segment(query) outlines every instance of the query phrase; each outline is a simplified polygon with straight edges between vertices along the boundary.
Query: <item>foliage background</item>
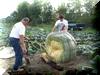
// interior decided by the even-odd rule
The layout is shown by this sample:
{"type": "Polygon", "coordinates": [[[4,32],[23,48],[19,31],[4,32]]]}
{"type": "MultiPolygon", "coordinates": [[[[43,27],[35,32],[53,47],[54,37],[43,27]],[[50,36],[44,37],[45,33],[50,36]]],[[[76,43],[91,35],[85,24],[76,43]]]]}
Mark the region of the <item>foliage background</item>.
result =
{"type": "Polygon", "coordinates": [[[64,15],[65,16],[65,20],[66,19],[70,22],[80,23],[84,23],[88,25],[87,26],[91,25],[93,17],[94,12],[94,8],[95,4],[99,1],[97,0],[82,0],[84,1],[78,0],[69,0],[69,3],[65,4],[66,3],[61,3],[63,4],[59,5],[57,9],[54,8],[50,3],[51,2],[46,2],[44,3],[40,0],[33,0],[33,2],[34,3],[30,4],[29,3],[25,1],[19,4],[16,11],[12,12],[11,15],[6,18],[5,19],[4,21],[8,23],[15,23],[19,21],[24,17],[29,17],[31,20],[31,25],[34,26],[42,24],[48,24],[46,25],[54,24],[54,23],[56,19],[55,17],[57,13],[60,13],[64,15]]]}

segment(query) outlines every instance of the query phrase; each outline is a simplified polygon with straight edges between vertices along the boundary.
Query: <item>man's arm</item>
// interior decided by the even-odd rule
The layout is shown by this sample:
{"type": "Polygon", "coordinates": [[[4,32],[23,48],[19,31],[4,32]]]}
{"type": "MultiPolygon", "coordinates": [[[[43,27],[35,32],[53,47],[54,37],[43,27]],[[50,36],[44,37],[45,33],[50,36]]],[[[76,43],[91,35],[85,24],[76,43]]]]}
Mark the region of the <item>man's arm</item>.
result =
{"type": "Polygon", "coordinates": [[[54,32],[56,27],[58,23],[58,22],[57,20],[52,29],[52,32],[54,32]]]}
{"type": "Polygon", "coordinates": [[[53,28],[52,27],[52,32],[56,31],[55,30],[55,24],[53,28]]]}
{"type": "Polygon", "coordinates": [[[25,43],[25,37],[22,35],[20,35],[20,42],[21,44],[20,45],[22,49],[23,55],[26,61],[26,64],[30,64],[30,59],[27,54],[28,51],[27,51],[25,43]]]}
{"type": "Polygon", "coordinates": [[[26,54],[27,53],[27,49],[26,48],[24,35],[20,35],[20,45],[22,49],[23,54],[26,54]]]}

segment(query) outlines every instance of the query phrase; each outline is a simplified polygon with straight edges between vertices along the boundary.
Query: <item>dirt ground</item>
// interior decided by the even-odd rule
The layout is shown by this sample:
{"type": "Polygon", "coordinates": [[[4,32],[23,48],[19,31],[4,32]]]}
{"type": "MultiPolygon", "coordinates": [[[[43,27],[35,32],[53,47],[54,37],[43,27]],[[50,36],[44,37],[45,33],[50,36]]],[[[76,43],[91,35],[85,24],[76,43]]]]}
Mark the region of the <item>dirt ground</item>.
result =
{"type": "MultiPolygon", "coordinates": [[[[30,75],[35,75],[39,74],[40,75],[65,75],[65,73],[67,70],[74,69],[72,70],[77,69],[81,69],[83,65],[84,66],[90,66],[90,62],[89,64],[90,60],[88,57],[89,56],[81,55],[76,56],[73,60],[62,63],[58,63],[58,65],[59,65],[65,69],[63,71],[59,71],[55,69],[51,66],[45,63],[41,58],[41,54],[37,53],[35,54],[30,56],[31,62],[31,64],[24,67],[25,68],[25,72],[26,70],[27,72],[32,74],[30,75]]],[[[8,74],[3,74],[6,75],[8,74]]],[[[19,75],[21,74],[16,74],[19,75]]]]}
{"type": "MultiPolygon", "coordinates": [[[[63,71],[59,71],[55,69],[51,66],[47,64],[43,61],[41,59],[41,55],[39,54],[35,54],[35,55],[30,57],[31,59],[31,64],[29,68],[31,68],[32,72],[34,71],[35,72],[44,73],[48,72],[47,73],[63,73],[68,70],[71,69],[79,69],[84,68],[81,66],[90,66],[90,62],[89,64],[90,60],[89,57],[84,55],[80,55],[76,56],[73,60],[62,63],[58,63],[58,65],[59,65],[65,69],[63,71]]],[[[27,69],[28,69],[28,68],[27,67],[27,69]]],[[[57,75],[58,75],[59,74],[57,74],[57,75]]]]}

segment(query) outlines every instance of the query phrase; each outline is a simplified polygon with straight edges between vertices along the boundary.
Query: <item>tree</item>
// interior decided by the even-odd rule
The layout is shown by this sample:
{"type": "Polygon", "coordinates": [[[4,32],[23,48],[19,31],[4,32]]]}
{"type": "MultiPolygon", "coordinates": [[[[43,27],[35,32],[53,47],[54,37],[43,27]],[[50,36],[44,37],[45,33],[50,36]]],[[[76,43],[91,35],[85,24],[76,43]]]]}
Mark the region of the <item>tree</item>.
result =
{"type": "Polygon", "coordinates": [[[53,10],[53,8],[51,4],[49,2],[47,3],[42,4],[42,1],[38,0],[32,0],[35,1],[31,4],[30,4],[25,1],[19,4],[18,9],[17,7],[17,11],[14,11],[9,17],[8,16],[6,20],[10,21],[11,19],[13,22],[20,21],[23,17],[27,17],[31,18],[31,23],[32,25],[35,24],[47,23],[45,24],[53,22],[55,19],[56,12],[57,13],[59,13],[64,15],[65,19],[68,19],[66,20],[75,22],[82,23],[90,24],[92,20],[93,16],[93,9],[94,11],[93,6],[99,1],[97,0],[91,0],[93,1],[89,0],[69,0],[69,3],[65,4],[66,3],[63,3],[59,6],[58,7],[56,10],[53,10]]]}
{"type": "Polygon", "coordinates": [[[18,12],[17,17],[16,17],[18,21],[22,19],[24,17],[29,17],[29,10],[28,12],[29,7],[29,3],[28,3],[26,1],[22,2],[22,3],[18,5],[17,12],[18,12]]]}
{"type": "Polygon", "coordinates": [[[72,7],[73,3],[69,3],[66,5],[66,9],[67,9],[65,17],[67,18],[67,20],[71,21],[75,21],[76,19],[75,20],[76,16],[74,7],[72,7]]]}
{"type": "Polygon", "coordinates": [[[10,15],[12,18],[12,22],[14,22],[14,23],[18,21],[18,16],[17,18],[18,13],[19,12],[15,11],[10,15]]]}
{"type": "Polygon", "coordinates": [[[66,6],[63,2],[60,6],[59,5],[56,13],[63,14],[65,16],[67,11],[66,6]]]}
{"type": "Polygon", "coordinates": [[[40,17],[42,8],[41,3],[42,2],[40,2],[37,0],[33,2],[29,7],[29,15],[32,21],[31,22],[32,24],[36,24],[41,23],[41,18],[40,17]]]}
{"type": "Polygon", "coordinates": [[[93,27],[100,32],[100,2],[99,2],[95,5],[94,9],[95,7],[95,10],[93,16],[93,27]]]}
{"type": "Polygon", "coordinates": [[[41,14],[42,22],[45,23],[50,23],[52,20],[53,8],[51,4],[49,3],[45,3],[44,5],[43,3],[42,13],[41,14]]]}

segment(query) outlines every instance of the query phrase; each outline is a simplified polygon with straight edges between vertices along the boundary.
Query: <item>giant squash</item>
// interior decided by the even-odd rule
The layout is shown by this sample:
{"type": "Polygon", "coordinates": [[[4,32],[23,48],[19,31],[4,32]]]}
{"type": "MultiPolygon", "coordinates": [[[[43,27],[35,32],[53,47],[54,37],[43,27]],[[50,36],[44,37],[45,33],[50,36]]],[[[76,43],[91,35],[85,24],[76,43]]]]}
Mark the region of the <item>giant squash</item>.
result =
{"type": "Polygon", "coordinates": [[[47,56],[51,58],[52,61],[57,62],[63,62],[68,61],[74,58],[76,53],[75,50],[76,52],[76,42],[74,38],[70,33],[66,32],[53,32],[49,34],[46,39],[46,52],[47,56]]]}

